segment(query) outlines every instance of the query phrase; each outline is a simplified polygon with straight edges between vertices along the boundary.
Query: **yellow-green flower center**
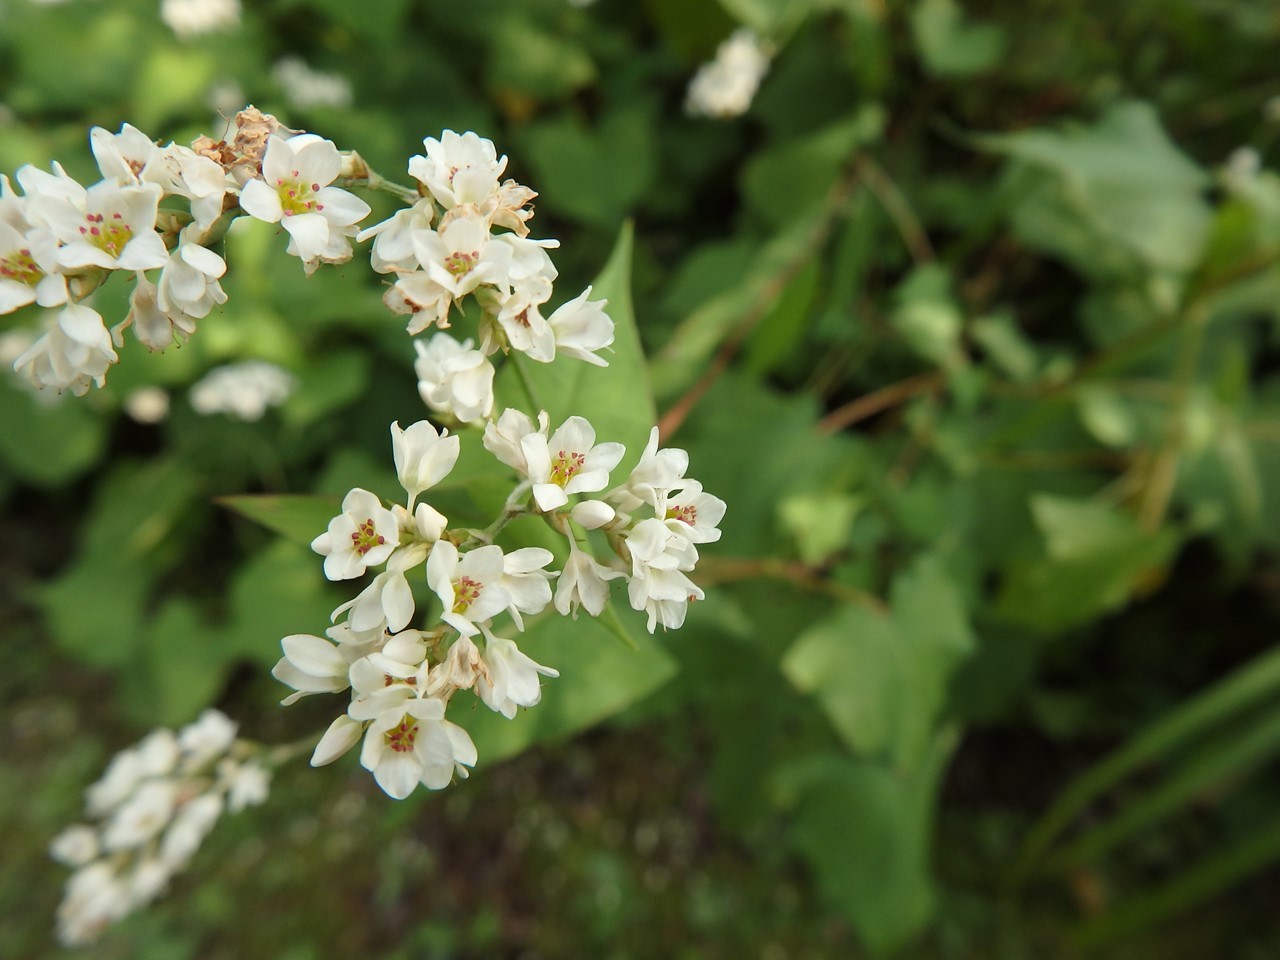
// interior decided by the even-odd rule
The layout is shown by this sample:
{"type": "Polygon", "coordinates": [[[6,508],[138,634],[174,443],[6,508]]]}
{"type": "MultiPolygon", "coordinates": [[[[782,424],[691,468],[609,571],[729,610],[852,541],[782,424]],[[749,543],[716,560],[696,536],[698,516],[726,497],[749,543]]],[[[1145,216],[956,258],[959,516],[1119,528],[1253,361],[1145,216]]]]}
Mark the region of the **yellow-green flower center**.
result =
{"type": "Polygon", "coordinates": [[[284,216],[290,216],[321,211],[325,207],[314,198],[321,188],[318,183],[306,184],[299,179],[301,173],[297,170],[292,170],[292,179],[277,179],[276,186],[284,216]]]}
{"type": "Polygon", "coordinates": [[[454,584],[455,590],[455,605],[453,609],[453,613],[465,614],[469,607],[478,599],[484,584],[464,575],[454,584]]]}
{"type": "Polygon", "coordinates": [[[113,258],[118,258],[125,247],[133,237],[134,231],[124,220],[123,215],[117,212],[111,214],[109,218],[100,213],[94,214],[87,214],[85,218],[86,224],[79,228],[80,233],[87,242],[99,248],[113,258]]]}
{"type": "Polygon", "coordinates": [[[445,258],[444,264],[447,271],[454,277],[464,276],[473,270],[479,258],[479,251],[469,253],[462,251],[457,251],[445,258]]]}
{"type": "Polygon", "coordinates": [[[409,714],[405,714],[398,725],[384,733],[384,743],[392,750],[399,753],[405,753],[413,750],[419,727],[416,721],[409,714]]]}
{"type": "Polygon", "coordinates": [[[585,454],[572,451],[560,450],[553,459],[550,480],[554,484],[564,487],[581,469],[585,462],[585,454]]]}
{"type": "Polygon", "coordinates": [[[695,525],[697,516],[697,508],[691,504],[682,506],[672,506],[668,508],[666,515],[666,519],[675,519],[683,522],[691,526],[695,525]]]}
{"type": "Polygon", "coordinates": [[[9,257],[0,257],[0,278],[12,280],[34,287],[44,277],[44,273],[36,266],[29,249],[24,248],[9,257]]]}
{"type": "Polygon", "coordinates": [[[353,547],[358,555],[362,557],[375,547],[385,543],[385,538],[378,534],[374,521],[370,518],[363,521],[351,535],[353,547]]]}

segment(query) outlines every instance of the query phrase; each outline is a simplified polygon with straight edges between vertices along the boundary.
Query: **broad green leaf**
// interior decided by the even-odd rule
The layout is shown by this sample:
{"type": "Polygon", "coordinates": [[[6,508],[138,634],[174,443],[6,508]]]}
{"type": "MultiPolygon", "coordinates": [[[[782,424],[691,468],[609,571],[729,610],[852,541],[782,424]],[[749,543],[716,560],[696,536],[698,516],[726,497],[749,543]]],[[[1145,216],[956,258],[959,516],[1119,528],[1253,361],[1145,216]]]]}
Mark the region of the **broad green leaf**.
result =
{"type": "Polygon", "coordinates": [[[79,397],[40,397],[5,378],[0,383],[0,462],[6,470],[27,481],[48,486],[66,483],[88,470],[100,458],[105,444],[108,424],[79,397]]]}
{"type": "Polygon", "coordinates": [[[1004,47],[1005,35],[1002,27],[994,23],[968,22],[957,0],[920,0],[911,15],[911,25],[916,45],[927,72],[939,76],[963,76],[988,70],[1000,60],[1004,47]]]}
{"type": "Polygon", "coordinates": [[[228,647],[221,631],[210,625],[204,615],[190,602],[182,598],[170,598],[147,623],[136,655],[122,679],[129,709],[140,724],[175,726],[192,720],[200,710],[216,701],[237,657],[234,649],[228,647]]]}
{"type": "Polygon", "coordinates": [[[567,416],[585,416],[595,428],[597,442],[612,441],[624,443],[632,463],[639,455],[656,420],[645,360],[637,331],[630,290],[633,229],[629,223],[622,230],[606,266],[592,286],[591,299],[607,299],[606,311],[615,323],[615,341],[611,351],[602,352],[609,366],[599,367],[567,357],[558,358],[552,364],[539,364],[513,351],[496,381],[497,410],[509,405],[529,411],[533,402],[549,412],[553,431],[567,416]]]}
{"type": "Polygon", "coordinates": [[[915,269],[894,292],[894,308],[890,318],[892,324],[913,351],[930,362],[945,367],[954,367],[962,361],[958,351],[963,318],[950,290],[951,280],[948,271],[938,264],[930,264],[915,269]]]}
{"type": "Polygon", "coordinates": [[[979,143],[1033,167],[1048,177],[1014,211],[1014,223],[1023,238],[1034,245],[1066,256],[1084,273],[1094,275],[1107,260],[1108,249],[1122,253],[1157,271],[1188,271],[1198,262],[1210,229],[1210,209],[1203,195],[1208,180],[1203,172],[1168,139],[1151,104],[1129,101],[1112,106],[1094,126],[1061,131],[1037,130],[981,138],[979,143]]]}
{"type": "Polygon", "coordinates": [[[877,956],[893,952],[920,931],[932,915],[935,901],[931,873],[932,834],[940,780],[959,737],[954,730],[943,730],[931,738],[921,765],[905,775],[869,761],[830,761],[820,764],[803,764],[781,774],[800,783],[792,788],[799,793],[790,831],[792,841],[813,871],[826,900],[853,923],[861,939],[877,956]]]}
{"type": "Polygon", "coordinates": [[[341,511],[341,498],[316,495],[277,495],[271,494],[253,495],[247,494],[216,498],[216,503],[266,527],[298,544],[306,546],[326,530],[330,520],[341,511]]]}

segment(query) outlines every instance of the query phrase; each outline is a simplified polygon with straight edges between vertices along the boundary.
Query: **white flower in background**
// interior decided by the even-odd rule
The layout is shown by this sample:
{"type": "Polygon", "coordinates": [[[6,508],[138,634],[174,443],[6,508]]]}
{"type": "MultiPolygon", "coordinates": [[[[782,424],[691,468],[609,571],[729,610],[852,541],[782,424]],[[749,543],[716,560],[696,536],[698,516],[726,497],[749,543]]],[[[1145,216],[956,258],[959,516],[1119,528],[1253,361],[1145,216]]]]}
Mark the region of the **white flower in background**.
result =
{"type": "Polygon", "coordinates": [[[476,676],[475,690],[487,706],[509,719],[514,718],[517,707],[530,707],[537,704],[542,696],[539,675],[554,678],[560,676],[557,670],[537,663],[518,649],[517,645],[511,640],[495,636],[485,627],[484,632],[486,640],[484,659],[487,671],[476,676]]]}
{"type": "Polygon", "coordinates": [[[147,386],[131,391],[126,397],[123,404],[126,414],[137,423],[148,425],[161,423],[168,417],[170,406],[170,398],[168,392],[161,387],[147,386]]]}
{"type": "Polygon", "coordinates": [[[330,141],[312,134],[301,134],[288,139],[277,136],[270,137],[262,165],[262,179],[251,179],[241,191],[240,206],[249,215],[269,223],[280,223],[291,236],[288,252],[301,258],[309,274],[321,263],[340,263],[350,259],[352,252],[350,240],[358,231],[355,225],[370,213],[368,205],[348,191],[330,185],[340,174],[342,161],[336,146],[330,141]]]}
{"type": "Polygon", "coordinates": [[[451,130],[445,130],[439,140],[432,138],[423,139],[426,156],[418,155],[410,158],[408,172],[425,186],[446,210],[461,204],[481,204],[498,190],[498,180],[508,164],[506,156],[498,158],[494,144],[470,131],[460,135],[451,130]]]}
{"type": "Polygon", "coordinates": [[[290,105],[299,110],[314,108],[346,108],[352,104],[353,94],[350,80],[338,73],[315,70],[298,57],[290,56],[277,61],[271,71],[272,79],[282,90],[290,105]]]}
{"type": "Polygon", "coordinates": [[[1245,190],[1255,182],[1262,168],[1262,159],[1257,149],[1251,146],[1241,146],[1232,151],[1221,169],[1221,176],[1226,185],[1237,192],[1245,190]]]}
{"type": "Polygon", "coordinates": [[[655,425],[637,464],[632,470],[626,481],[606,494],[606,499],[615,504],[622,511],[633,511],[646,503],[658,511],[670,492],[679,485],[688,467],[688,453],[680,448],[658,449],[659,431],[655,425]]]}
{"type": "Polygon", "coordinates": [[[58,390],[70,389],[75,395],[84,395],[91,382],[102,387],[108,369],[118,358],[112,347],[111,337],[100,314],[83,304],[68,304],[51,317],[47,331],[14,362],[14,369],[26,375],[36,387],[52,387],[58,390]]]}
{"type": "Polygon", "coordinates": [[[479,631],[478,624],[489,620],[508,607],[511,602],[510,595],[502,585],[504,570],[502,549],[496,546],[485,546],[474,549],[461,556],[453,543],[443,539],[434,546],[428,559],[426,577],[428,585],[440,599],[444,610],[440,618],[464,635],[473,636],[479,631]]]}
{"type": "Polygon", "coordinates": [[[473,766],[476,760],[475,746],[465,731],[444,719],[444,702],[433,699],[416,699],[407,701],[373,720],[368,726],[361,753],[361,764],[373,774],[380,787],[392,798],[405,799],[420,784],[432,789],[442,789],[452,781],[455,771],[465,777],[465,767],[473,766]]]}
{"type": "Polygon", "coordinates": [[[473,207],[457,207],[442,221],[439,230],[415,230],[412,234],[415,256],[430,278],[458,299],[472,292],[482,284],[490,284],[505,290],[510,286],[513,261],[512,245],[490,235],[489,221],[473,207]]]}
{"type": "Polygon", "coordinates": [[[625,577],[624,571],[605,566],[588,553],[581,550],[570,539],[570,555],[558,581],[554,599],[555,609],[562,615],[571,615],[576,619],[579,606],[585,607],[590,615],[599,617],[609,597],[608,580],[625,577]]]}
{"type": "Polygon", "coordinates": [[[595,445],[595,431],[588,421],[580,417],[570,417],[548,438],[540,433],[530,433],[522,439],[521,446],[527,465],[535,502],[542,511],[554,510],[566,504],[570,494],[603,490],[608,484],[610,471],[618,464],[625,452],[624,445],[611,442],[595,445]]]}
{"type": "Polygon", "coordinates": [[[399,528],[394,513],[383,507],[380,500],[373,494],[360,488],[353,488],[344,498],[341,513],[330,521],[327,530],[312,541],[311,548],[325,557],[324,570],[326,577],[331,580],[351,579],[363,575],[367,567],[380,565],[386,561],[399,543],[399,528]]]}
{"type": "Polygon", "coordinates": [[[689,84],[686,100],[686,111],[692,116],[728,118],[741,115],[748,109],[764,76],[768,70],[772,53],[770,45],[763,43],[749,28],[739,28],[718,47],[714,60],[701,66],[689,84]]]}
{"type": "Polygon", "coordinates": [[[719,498],[704,492],[700,482],[693,480],[685,480],[679,493],[667,499],[664,517],[670,530],[689,539],[692,543],[707,543],[719,541],[721,534],[718,525],[724,515],[726,508],[725,502],[719,498]]]}
{"type": "Polygon", "coordinates": [[[472,349],[470,340],[459,343],[446,333],[436,333],[427,344],[420,340],[413,341],[418,355],[415,365],[420,396],[431,410],[451,415],[463,423],[487,417],[492,410],[494,369],[481,351],[472,349]]]}
{"type": "Polygon", "coordinates": [[[160,7],[160,18],[179,38],[186,39],[208,33],[233,28],[239,25],[241,14],[240,0],[162,0],[160,7]]]}
{"type": "Polygon", "coordinates": [[[460,442],[458,436],[448,436],[447,431],[439,432],[426,420],[421,420],[402,430],[397,421],[391,424],[393,455],[399,481],[409,495],[409,505],[411,509],[417,496],[439,482],[453,469],[460,452],[460,442]]]}
{"type": "Polygon", "coordinates": [[[269,407],[279,406],[294,391],[296,379],[282,368],[264,361],[244,361],[215,368],[190,389],[190,401],[194,409],[202,415],[225,414],[246,421],[258,421],[269,407]]]}
{"type": "Polygon", "coordinates": [[[68,946],[90,943],[111,923],[149,903],[165,890],[173,874],[184,868],[223,811],[263,802],[267,795],[268,771],[249,755],[254,748],[234,740],[235,723],[216,710],[206,710],[198,720],[176,733],[163,729],[152,732],[138,744],[119,753],[86,797],[86,815],[97,823],[80,823],[59,834],[50,845],[51,856],[74,868],[58,911],[59,939],[68,946]]]}

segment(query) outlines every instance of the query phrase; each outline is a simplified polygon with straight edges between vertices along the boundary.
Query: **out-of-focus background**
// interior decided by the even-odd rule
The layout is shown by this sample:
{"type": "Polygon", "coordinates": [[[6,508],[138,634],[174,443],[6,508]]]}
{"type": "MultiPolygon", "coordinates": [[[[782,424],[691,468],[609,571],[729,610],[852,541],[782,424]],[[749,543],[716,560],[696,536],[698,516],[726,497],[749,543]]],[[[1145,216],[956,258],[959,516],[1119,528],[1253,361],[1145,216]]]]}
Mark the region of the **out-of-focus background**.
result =
{"type": "MultiPolygon", "coordinates": [[[[722,542],[705,547],[698,577],[708,594],[684,627],[635,655],[614,643],[559,669],[591,673],[598,700],[567,702],[549,680],[541,707],[558,718],[515,758],[482,760],[469,782],[393,803],[351,757],[320,772],[300,762],[279,772],[267,805],[224,819],[169,895],[81,954],[109,958],[762,958],[1270,958],[1280,955],[1280,647],[1280,177],[1280,6],[1261,0],[903,0],[468,0],[260,0],[0,0],[0,171],[57,160],[85,183],[96,179],[86,132],[131,123],[163,142],[213,135],[247,102],[353,150],[400,183],[424,136],[474,129],[511,157],[508,174],[540,191],[532,236],[558,238],[562,290],[581,290],[634,220],[633,303],[668,444],[689,449],[693,475],[729,503],[722,542]],[[688,96],[690,80],[739,28],[766,72],[757,93],[730,67],[713,107],[688,96]]],[[[217,704],[252,738],[285,742],[321,730],[335,711],[321,696],[282,711],[270,670],[285,634],[320,631],[343,594],[323,581],[316,556],[216,506],[214,497],[251,492],[340,492],[390,476],[387,423],[421,418],[407,338],[361,258],[307,278],[273,229],[234,229],[226,244],[228,300],[184,347],[153,356],[131,343],[104,387],[83,398],[42,396],[0,372],[0,631],[0,957],[57,956],[52,919],[66,873],[45,854],[111,756],[158,724],[181,724],[217,704]],[[209,399],[208,372],[250,358],[288,370],[293,390],[263,411],[209,399]]],[[[5,369],[31,339],[36,314],[0,317],[5,369]]],[[[128,285],[112,284],[96,301],[110,323],[124,314],[128,285]]],[[[395,209],[381,196],[370,223],[395,209]]]]}

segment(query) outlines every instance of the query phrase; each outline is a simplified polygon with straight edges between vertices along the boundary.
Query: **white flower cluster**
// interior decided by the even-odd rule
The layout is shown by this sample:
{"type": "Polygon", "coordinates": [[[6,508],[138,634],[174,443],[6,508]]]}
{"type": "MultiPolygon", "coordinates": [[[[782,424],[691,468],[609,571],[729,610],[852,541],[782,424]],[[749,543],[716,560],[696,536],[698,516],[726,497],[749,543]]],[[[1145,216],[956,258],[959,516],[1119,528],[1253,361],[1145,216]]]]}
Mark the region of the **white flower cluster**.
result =
{"type": "Polygon", "coordinates": [[[684,474],[689,460],[683,450],[659,448],[656,427],[640,460],[624,483],[597,499],[575,497],[604,491],[625,450],[621,443],[596,443],[594,430],[584,418],[570,417],[552,434],[544,412],[536,424],[520,411],[509,409],[484,429],[484,447],[521,477],[501,516],[487,531],[449,530],[447,517],[416,499],[450,473],[460,453],[460,440],[421,420],[406,429],[391,425],[395,465],[408,502],[387,507],[369,491],[354,488],[312,548],[324,556],[324,572],[330,580],[354,579],[377,567],[383,568],[355,598],[336,609],[327,637],[295,635],[282,639],[283,655],[272,674],[295,690],[285,704],[312,693],[352,691],[346,712],[333,721],[314,751],[312,765],[331,763],[363,738],[361,761],[388,795],[404,799],[419,785],[440,790],[477,762],[476,748],[465,730],[445,719],[446,706],[457,691],[470,689],[491,709],[512,719],[518,707],[532,707],[541,700],[540,676],[556,677],[559,673],[530,659],[513,640],[496,635],[492,621],[505,612],[517,630],[524,629],[524,619],[552,607],[562,615],[600,614],[609,598],[608,580],[627,579],[632,607],[649,613],[649,629],[681,626],[688,602],[703,595],[687,576],[698,560],[697,544],[715,541],[726,505],[684,474]],[[551,568],[556,556],[542,548],[503,549],[491,541],[508,522],[521,515],[539,515],[567,539],[568,557],[561,571],[551,568]],[[416,611],[408,573],[424,565],[426,584],[442,604],[439,622],[422,629],[409,628],[416,611]],[[585,531],[600,530],[617,557],[602,564],[592,553],[585,531]]]}
{"type": "Polygon", "coordinates": [[[751,29],[743,27],[737,30],[718,46],[714,60],[701,66],[689,84],[686,100],[686,112],[693,117],[731,118],[744,114],[750,106],[760,84],[768,71],[773,51],[770,45],[762,41],[751,29]]]}
{"type": "Polygon", "coordinates": [[[236,139],[230,144],[202,138],[190,147],[173,144],[162,147],[127,123],[117,135],[96,127],[89,138],[103,179],[86,189],[55,163],[52,174],[28,165],[16,172],[23,194],[14,193],[7,178],[0,177],[0,314],[33,304],[46,308],[45,332],[14,364],[37,386],[83,394],[92,382],[101,385],[128,328],[154,352],[187,339],[201,320],[227,299],[220,283],[227,264],[213,249],[233,217],[243,213],[284,225],[291,237],[290,252],[302,257],[307,267],[350,259],[354,225],[368,213],[368,206],[345,190],[328,186],[338,175],[342,162],[334,144],[309,134],[284,139],[275,120],[250,109],[238,114],[236,139]],[[132,275],[134,283],[128,315],[109,332],[101,315],[87,303],[92,293],[116,271],[132,275]],[[187,211],[159,206],[168,197],[187,201],[187,211]]]}
{"type": "Polygon", "coordinates": [[[416,342],[421,394],[431,410],[467,422],[488,417],[493,407],[493,368],[487,357],[500,350],[516,350],[536,361],[549,364],[559,353],[603,367],[607,362],[597,354],[613,342],[613,323],[603,310],[605,301],[590,301],[591,288],[544,317],[542,308],[552,297],[557,271],[546,251],[559,247],[558,241],[529,239],[530,202],[537,193],[513,180],[500,180],[508,162],[490,141],[470,132],[460,135],[447,129],[440,139],[424,139],[425,154],[411,158],[408,170],[417,182],[421,198],[409,208],[360,233],[359,238],[375,237],[371,257],[375,270],[397,277],[383,299],[392,311],[410,316],[407,331],[416,335],[433,326],[446,330],[454,306],[470,294],[482,308],[478,350],[470,339],[460,344],[448,335],[435,334],[428,343],[416,342]]]}
{"type": "Polygon", "coordinates": [[[173,875],[184,869],[221,814],[265,801],[270,775],[249,744],[236,740],[236,725],[219,711],[210,709],[177,733],[162,727],[114,757],[101,780],[87,788],[86,815],[90,822],[71,825],[52,841],[51,856],[74,869],[57,914],[60,939],[69,946],[91,942],[105,927],[155,900],[167,887],[173,875]]]}
{"type": "Polygon", "coordinates": [[[161,20],[179,37],[185,39],[239,26],[242,8],[239,0],[162,0],[160,7],[161,20]]]}
{"type": "Polygon", "coordinates": [[[604,367],[600,352],[614,342],[614,324],[588,290],[544,316],[558,273],[548,253],[559,241],[528,238],[533,190],[502,176],[507,164],[491,142],[471,132],[424,139],[425,155],[412,156],[407,167],[418,188],[396,187],[371,172],[357,153],[341,154],[331,140],[286,129],[268,115],[248,107],[236,115],[232,141],[199,138],[191,147],[158,144],[127,123],[118,135],[95,127],[90,140],[104,180],[86,189],[56,165],[52,174],[27,165],[17,172],[21,196],[0,176],[0,314],[35,303],[46,309],[45,332],[14,364],[37,386],[83,394],[92,382],[101,386],[129,327],[143,344],[155,352],[191,336],[198,322],[228,299],[220,283],[227,266],[215,249],[233,218],[243,215],[281,226],[289,237],[287,252],[300,258],[306,271],[352,258],[352,240],[372,238],[371,260],[375,271],[394,276],[383,301],[395,312],[409,315],[408,333],[447,328],[455,305],[472,296],[482,309],[476,338],[460,342],[441,332],[416,344],[421,395],[430,410],[461,423],[487,419],[493,409],[493,353],[515,350],[543,364],[563,355],[604,367]],[[110,330],[88,302],[93,292],[117,270],[133,276],[129,316],[110,330]],[[333,183],[338,179],[392,191],[411,206],[360,232],[358,225],[371,211],[367,203],[333,183]],[[168,198],[186,199],[189,211],[159,205],[168,198]]]}

